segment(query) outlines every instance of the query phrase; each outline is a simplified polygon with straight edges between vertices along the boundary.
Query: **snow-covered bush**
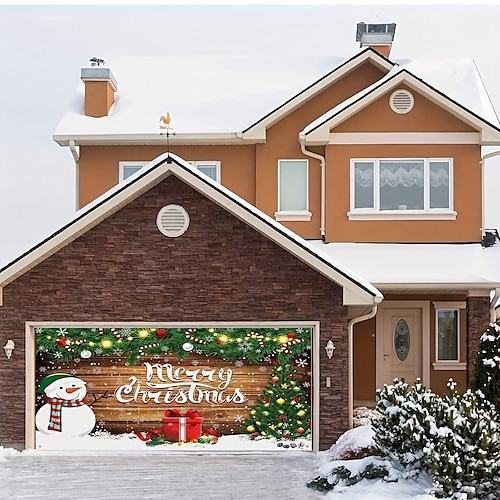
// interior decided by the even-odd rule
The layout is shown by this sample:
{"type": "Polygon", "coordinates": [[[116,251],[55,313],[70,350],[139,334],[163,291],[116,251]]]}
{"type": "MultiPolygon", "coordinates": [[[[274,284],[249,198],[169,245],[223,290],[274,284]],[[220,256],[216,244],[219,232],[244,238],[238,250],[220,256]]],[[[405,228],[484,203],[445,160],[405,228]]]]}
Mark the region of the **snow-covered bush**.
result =
{"type": "Polygon", "coordinates": [[[386,386],[378,392],[379,400],[377,407],[381,417],[372,419],[372,425],[375,431],[374,440],[381,452],[390,458],[416,470],[426,471],[432,476],[436,486],[435,495],[439,497],[496,499],[500,490],[500,442],[497,414],[493,406],[478,392],[467,391],[464,395],[457,394],[455,382],[448,383],[449,394],[442,398],[428,390],[418,381],[411,387],[404,382],[396,380],[393,385],[386,386]]]}
{"type": "Polygon", "coordinates": [[[498,413],[500,410],[500,326],[496,323],[490,323],[487,329],[480,338],[479,350],[475,362],[475,368],[471,384],[472,391],[481,391],[484,395],[495,407],[498,413]]]}

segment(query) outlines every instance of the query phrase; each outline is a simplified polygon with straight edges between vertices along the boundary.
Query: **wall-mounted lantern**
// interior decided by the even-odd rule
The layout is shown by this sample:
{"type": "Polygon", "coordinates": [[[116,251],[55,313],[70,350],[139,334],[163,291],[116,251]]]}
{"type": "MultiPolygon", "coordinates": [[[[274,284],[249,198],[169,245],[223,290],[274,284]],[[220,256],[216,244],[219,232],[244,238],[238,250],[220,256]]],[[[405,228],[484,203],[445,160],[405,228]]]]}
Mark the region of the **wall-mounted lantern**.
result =
{"type": "Polygon", "coordinates": [[[334,343],[332,339],[330,339],[327,343],[325,347],[326,352],[329,360],[330,359],[331,359],[334,353],[335,347],[334,343]]]}
{"type": "Polygon", "coordinates": [[[5,353],[8,359],[10,359],[12,355],[12,353],[15,347],[15,343],[11,340],[8,340],[5,346],[4,347],[5,353]]]}

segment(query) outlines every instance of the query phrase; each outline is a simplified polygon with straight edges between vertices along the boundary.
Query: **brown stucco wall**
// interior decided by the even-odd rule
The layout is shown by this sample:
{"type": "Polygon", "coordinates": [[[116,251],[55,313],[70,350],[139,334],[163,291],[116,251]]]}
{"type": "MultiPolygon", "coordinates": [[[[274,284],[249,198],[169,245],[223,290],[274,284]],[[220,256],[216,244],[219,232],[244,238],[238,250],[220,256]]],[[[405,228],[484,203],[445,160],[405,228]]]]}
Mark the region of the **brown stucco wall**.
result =
{"type": "MultiPolygon", "coordinates": [[[[150,161],[167,152],[166,146],[127,145],[129,146],[84,146],[80,147],[78,204],[81,208],[114,186],[119,182],[119,161],[150,161]]],[[[187,161],[221,161],[221,183],[250,203],[255,204],[255,147],[251,145],[239,146],[210,146],[206,145],[196,146],[174,146],[170,147],[170,151],[187,161]]]]}
{"type": "Polygon", "coordinates": [[[322,450],[329,447],[348,426],[347,310],[342,304],[342,291],[339,287],[172,176],[149,191],[4,288],[4,304],[0,309],[0,332],[6,332],[16,342],[16,350],[11,360],[0,365],[0,375],[3,389],[0,393],[0,440],[2,444],[21,441],[24,434],[24,399],[25,321],[69,321],[136,322],[286,321],[320,321],[320,405],[320,441],[322,450]],[[155,226],[158,209],[169,203],[179,203],[187,209],[192,220],[188,231],[181,238],[169,239],[162,235],[155,226]],[[337,346],[333,360],[328,360],[323,347],[331,337],[337,346]],[[326,387],[324,380],[327,375],[333,378],[330,389],[326,387]]]}
{"type": "Polygon", "coordinates": [[[326,210],[327,228],[326,241],[373,242],[479,242],[481,238],[481,177],[480,150],[477,145],[380,145],[358,145],[354,147],[349,145],[331,145],[326,148],[327,174],[327,206],[326,210]],[[347,220],[350,207],[350,160],[353,158],[453,158],[453,177],[454,209],[457,213],[456,220],[347,220]]]}

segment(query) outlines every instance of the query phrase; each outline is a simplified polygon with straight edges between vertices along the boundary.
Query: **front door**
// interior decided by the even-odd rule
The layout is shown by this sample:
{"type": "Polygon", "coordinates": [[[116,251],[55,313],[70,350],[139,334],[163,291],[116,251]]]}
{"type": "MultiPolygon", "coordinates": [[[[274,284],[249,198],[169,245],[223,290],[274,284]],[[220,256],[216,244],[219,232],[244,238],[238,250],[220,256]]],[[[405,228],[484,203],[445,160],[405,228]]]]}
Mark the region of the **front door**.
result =
{"type": "Polygon", "coordinates": [[[392,384],[395,378],[402,379],[412,385],[418,377],[422,378],[422,308],[384,308],[381,312],[381,320],[377,325],[377,388],[381,388],[385,384],[392,384]]]}

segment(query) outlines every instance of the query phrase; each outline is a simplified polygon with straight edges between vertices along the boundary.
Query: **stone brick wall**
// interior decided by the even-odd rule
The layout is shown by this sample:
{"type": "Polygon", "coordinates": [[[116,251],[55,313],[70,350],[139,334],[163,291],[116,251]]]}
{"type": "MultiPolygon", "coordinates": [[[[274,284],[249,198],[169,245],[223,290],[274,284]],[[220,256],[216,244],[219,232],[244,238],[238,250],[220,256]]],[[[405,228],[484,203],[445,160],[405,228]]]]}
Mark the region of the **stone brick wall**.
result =
{"type": "Polygon", "coordinates": [[[474,372],[475,360],[478,350],[479,342],[481,335],[485,332],[490,320],[490,302],[488,297],[467,297],[467,337],[466,341],[467,351],[467,383],[468,387],[474,372]]]}
{"type": "Polygon", "coordinates": [[[165,322],[258,321],[320,321],[320,360],[320,391],[320,440],[322,449],[329,447],[348,426],[347,317],[343,306],[341,288],[174,177],[170,177],[4,288],[4,305],[0,309],[0,342],[12,337],[16,344],[16,350],[11,360],[0,364],[0,378],[3,388],[0,392],[0,443],[6,444],[24,441],[25,400],[24,389],[25,321],[165,322]],[[171,203],[179,204],[187,208],[191,221],[188,231],[179,238],[166,238],[156,228],[156,218],[159,208],[171,203]],[[334,340],[336,347],[335,356],[329,361],[323,348],[329,338],[334,340]],[[332,376],[331,388],[326,388],[325,377],[332,376]]]}

